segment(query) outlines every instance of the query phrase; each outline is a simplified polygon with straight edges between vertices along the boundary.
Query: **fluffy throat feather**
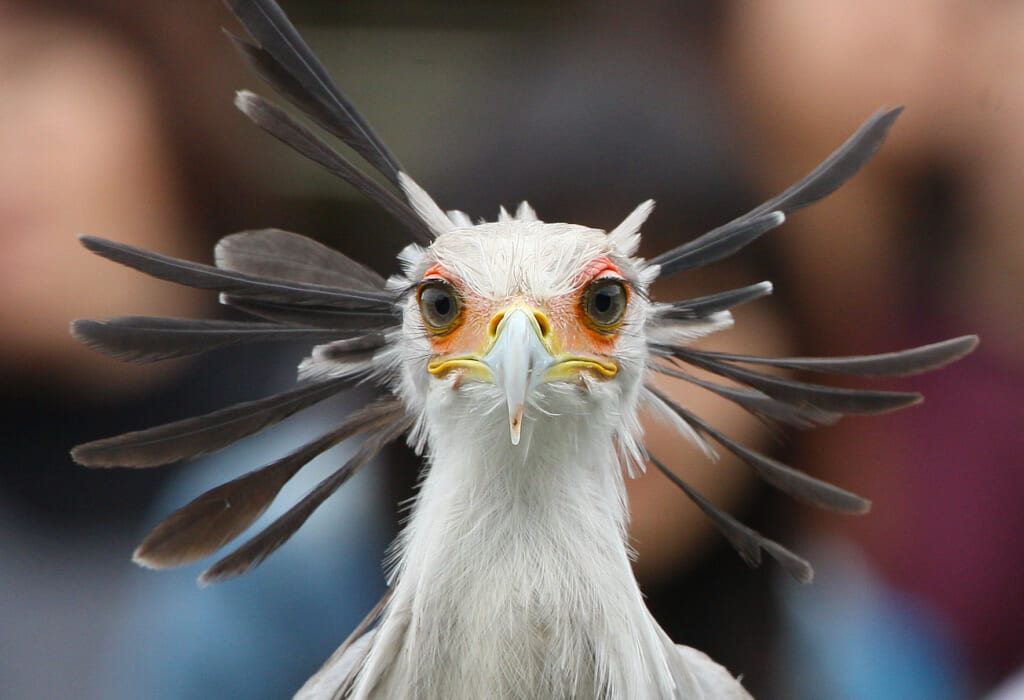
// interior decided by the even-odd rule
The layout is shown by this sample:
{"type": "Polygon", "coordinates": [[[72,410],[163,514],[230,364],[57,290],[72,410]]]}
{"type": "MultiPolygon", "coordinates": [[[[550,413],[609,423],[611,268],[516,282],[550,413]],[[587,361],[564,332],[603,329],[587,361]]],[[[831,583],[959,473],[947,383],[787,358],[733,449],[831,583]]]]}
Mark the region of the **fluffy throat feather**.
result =
{"type": "Polygon", "coordinates": [[[627,516],[623,471],[616,447],[616,426],[608,420],[598,420],[588,413],[553,413],[531,405],[525,413],[523,441],[514,446],[509,439],[507,419],[500,409],[455,411],[453,405],[433,404],[425,410],[440,416],[428,416],[429,432],[426,436],[429,465],[417,500],[416,511],[432,509],[430,522],[461,526],[460,520],[467,519],[466,527],[479,528],[480,521],[525,532],[542,523],[552,525],[575,516],[601,520],[601,526],[613,525],[612,531],[622,540],[627,516]]]}
{"type": "Polygon", "coordinates": [[[625,538],[626,512],[623,471],[614,452],[612,435],[583,416],[548,416],[537,424],[528,449],[510,445],[504,422],[483,415],[472,430],[431,440],[430,463],[411,519],[401,538],[392,611],[409,620],[405,647],[434,655],[400,660],[398,673],[427,691],[425,697],[466,697],[465,688],[477,689],[494,697],[652,697],[650,684],[670,683],[657,672],[632,676],[632,669],[643,669],[664,654],[633,577],[625,538]]]}

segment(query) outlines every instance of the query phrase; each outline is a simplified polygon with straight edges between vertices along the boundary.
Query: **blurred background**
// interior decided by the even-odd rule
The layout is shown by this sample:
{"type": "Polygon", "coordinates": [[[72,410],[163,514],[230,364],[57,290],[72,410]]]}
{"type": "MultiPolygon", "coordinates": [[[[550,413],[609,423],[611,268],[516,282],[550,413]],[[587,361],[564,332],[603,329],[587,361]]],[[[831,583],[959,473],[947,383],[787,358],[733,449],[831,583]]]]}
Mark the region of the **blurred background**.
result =
{"type": "MultiPolygon", "coordinates": [[[[974,331],[984,339],[976,353],[950,369],[892,386],[924,391],[927,403],[892,416],[852,419],[812,432],[779,434],[705,397],[669,389],[727,432],[874,501],[872,514],[858,519],[818,513],[771,493],[732,463],[712,464],[651,425],[654,452],[674,454],[674,467],[713,501],[812,560],[818,573],[813,586],[799,586],[771,565],[750,571],[685,499],[652,474],[631,485],[637,570],[652,609],[675,640],[702,649],[739,675],[758,698],[1011,698],[1012,675],[1024,664],[1024,509],[1024,232],[1024,5],[960,0],[739,2],[501,2],[291,0],[283,6],[369,121],[441,206],[493,219],[499,206],[530,200],[541,217],[609,229],[647,197],[657,201],[641,253],[648,257],[730,219],[800,178],[881,106],[907,105],[879,156],[853,181],[738,257],[654,290],[664,299],[772,279],[776,296],[737,310],[737,326],[708,345],[750,353],[843,355],[887,351],[974,331]]],[[[89,233],[208,263],[215,239],[236,230],[273,226],[313,235],[388,274],[405,239],[399,227],[338,182],[261,134],[230,106],[235,88],[267,89],[243,70],[220,27],[241,31],[216,0],[123,3],[112,0],[0,0],[0,330],[0,387],[5,405],[0,472],[0,698],[286,698],[312,674],[377,600],[384,589],[380,560],[398,525],[398,504],[412,493],[417,462],[399,448],[369,467],[263,566],[241,579],[201,590],[193,582],[201,567],[157,574],[131,565],[130,551],[153,524],[209,487],[268,462],[364,399],[350,395],[207,459],[158,470],[93,471],[73,465],[66,453],[74,444],[207,411],[289,386],[304,347],[256,347],[161,365],[122,365],[77,347],[66,332],[71,318],[140,314],[212,317],[216,300],[152,280],[85,253],[74,236],[89,233]]],[[[320,458],[279,500],[289,504],[344,458],[344,446],[320,458]]]]}

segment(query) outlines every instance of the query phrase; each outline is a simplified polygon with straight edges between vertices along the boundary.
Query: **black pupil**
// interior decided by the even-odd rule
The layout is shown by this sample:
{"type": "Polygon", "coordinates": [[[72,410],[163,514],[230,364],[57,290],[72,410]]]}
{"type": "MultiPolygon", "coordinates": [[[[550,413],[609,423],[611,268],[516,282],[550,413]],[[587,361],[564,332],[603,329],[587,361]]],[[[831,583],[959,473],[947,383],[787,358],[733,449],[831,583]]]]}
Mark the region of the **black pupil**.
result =
{"type": "Polygon", "coordinates": [[[594,306],[596,311],[603,314],[608,312],[612,308],[613,302],[613,293],[606,288],[599,291],[594,295],[594,306]]]}
{"type": "Polygon", "coordinates": [[[435,312],[438,316],[443,317],[447,316],[450,312],[452,307],[451,300],[449,296],[443,292],[439,291],[435,293],[435,298],[433,302],[435,312]]]}
{"type": "Polygon", "coordinates": [[[420,304],[423,315],[428,324],[436,329],[447,326],[458,313],[457,301],[450,290],[439,284],[431,284],[423,288],[420,294],[420,304]]]}
{"type": "Polygon", "coordinates": [[[610,324],[617,321],[623,312],[625,300],[624,291],[620,284],[612,282],[613,283],[604,283],[592,291],[589,297],[589,313],[597,322],[610,324]]]}

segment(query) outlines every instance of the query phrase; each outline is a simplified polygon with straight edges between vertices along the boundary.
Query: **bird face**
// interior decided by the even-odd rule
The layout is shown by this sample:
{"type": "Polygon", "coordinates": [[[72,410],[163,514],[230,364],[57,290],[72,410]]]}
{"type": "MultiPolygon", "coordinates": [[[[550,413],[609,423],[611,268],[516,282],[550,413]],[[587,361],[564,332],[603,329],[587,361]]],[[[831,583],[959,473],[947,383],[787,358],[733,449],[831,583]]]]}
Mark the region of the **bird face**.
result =
{"type": "Polygon", "coordinates": [[[586,411],[595,403],[621,394],[624,378],[638,376],[647,357],[641,331],[647,305],[644,287],[639,281],[637,266],[604,232],[580,226],[508,218],[502,221],[457,229],[440,236],[408,269],[410,287],[415,287],[405,308],[406,337],[413,339],[413,351],[407,355],[406,375],[423,395],[459,392],[488,412],[503,404],[507,411],[511,442],[518,445],[525,415],[531,405],[543,411],[560,413],[586,411]]]}

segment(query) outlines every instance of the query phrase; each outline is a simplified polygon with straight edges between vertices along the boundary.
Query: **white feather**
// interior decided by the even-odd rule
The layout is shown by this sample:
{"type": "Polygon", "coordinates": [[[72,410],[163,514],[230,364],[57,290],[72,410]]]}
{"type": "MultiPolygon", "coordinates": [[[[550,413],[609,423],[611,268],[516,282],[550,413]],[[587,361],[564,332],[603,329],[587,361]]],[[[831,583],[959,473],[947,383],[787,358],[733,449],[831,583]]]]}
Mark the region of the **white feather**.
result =
{"type": "Polygon", "coordinates": [[[473,224],[468,214],[460,210],[447,210],[447,215],[451,222],[458,227],[471,227],[473,224]]]}
{"type": "Polygon", "coordinates": [[[398,173],[399,182],[410,204],[421,219],[435,235],[441,235],[455,228],[455,224],[424,190],[410,177],[404,172],[398,173]]]}
{"type": "Polygon", "coordinates": [[[635,254],[639,246],[640,240],[640,229],[653,210],[655,204],[653,199],[649,199],[639,205],[614,229],[608,233],[608,237],[620,252],[624,255],[631,256],[635,254]]]}

